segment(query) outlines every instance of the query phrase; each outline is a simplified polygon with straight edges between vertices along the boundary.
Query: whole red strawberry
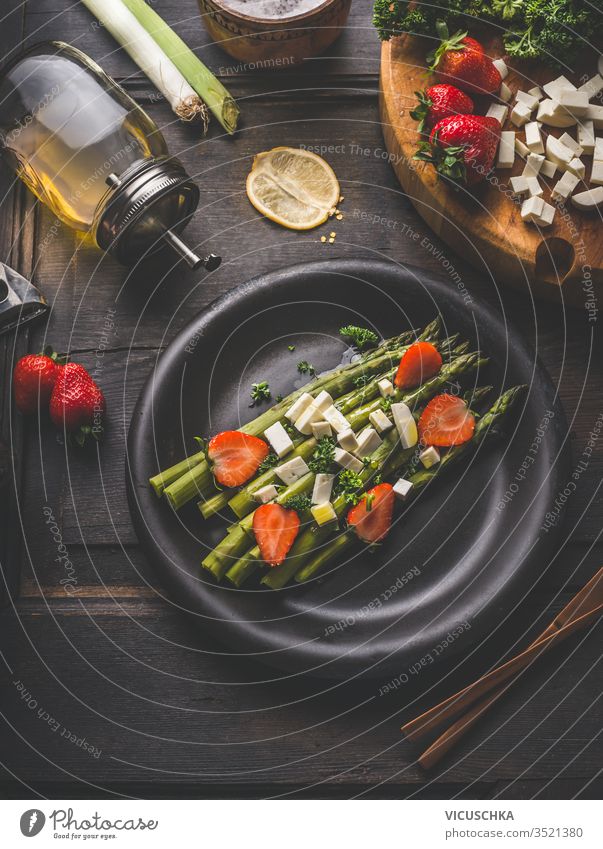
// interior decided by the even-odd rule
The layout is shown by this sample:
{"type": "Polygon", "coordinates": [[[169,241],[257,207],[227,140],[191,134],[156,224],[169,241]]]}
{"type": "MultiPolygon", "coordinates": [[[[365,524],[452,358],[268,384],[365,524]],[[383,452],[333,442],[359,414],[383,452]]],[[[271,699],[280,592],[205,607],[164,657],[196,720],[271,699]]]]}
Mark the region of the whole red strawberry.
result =
{"type": "Polygon", "coordinates": [[[474,104],[470,97],[455,86],[443,83],[439,83],[423,91],[417,91],[416,95],[419,101],[416,108],[410,112],[411,117],[419,122],[418,131],[422,132],[424,128],[430,129],[441,119],[457,114],[473,114],[474,104]]]}
{"type": "Polygon", "coordinates": [[[476,94],[492,94],[499,90],[502,80],[500,74],[492,62],[484,53],[483,46],[476,40],[468,36],[466,32],[458,32],[452,36],[448,36],[448,30],[445,24],[438,22],[437,29],[441,42],[436,51],[427,58],[430,66],[440,81],[451,84],[465,91],[476,94]]]}
{"type": "Polygon", "coordinates": [[[81,445],[88,434],[98,439],[102,434],[105,409],[105,399],[101,390],[84,367],[75,363],[60,366],[50,400],[50,416],[56,427],[66,430],[81,445]]]}
{"type": "Polygon", "coordinates": [[[31,414],[46,407],[50,398],[56,379],[59,367],[56,354],[30,354],[20,358],[15,367],[13,374],[13,389],[15,401],[18,410],[24,414],[31,414]]]}
{"type": "Polygon", "coordinates": [[[415,158],[433,163],[440,175],[456,182],[472,185],[482,180],[492,167],[500,138],[501,126],[496,118],[472,115],[459,115],[446,118],[437,123],[432,130],[429,141],[421,143],[415,158]]]}

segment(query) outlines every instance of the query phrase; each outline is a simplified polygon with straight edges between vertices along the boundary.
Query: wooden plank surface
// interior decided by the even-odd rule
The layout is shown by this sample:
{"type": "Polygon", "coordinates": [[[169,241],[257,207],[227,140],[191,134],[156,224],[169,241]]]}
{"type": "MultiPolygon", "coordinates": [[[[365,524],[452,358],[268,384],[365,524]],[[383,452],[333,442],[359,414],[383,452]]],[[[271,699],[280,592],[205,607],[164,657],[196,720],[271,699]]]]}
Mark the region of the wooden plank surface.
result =
{"type": "MultiPolygon", "coordinates": [[[[475,730],[437,773],[428,778],[413,764],[417,752],[398,738],[401,721],[500,659],[504,647],[493,639],[441,681],[423,675],[415,688],[380,699],[372,689],[341,687],[326,693],[316,683],[273,680],[269,671],[228,658],[170,604],[138,549],[128,516],[124,483],[125,436],[137,393],[166,344],[201,307],[253,274],[321,256],[381,256],[446,275],[449,262],[472,294],[499,304],[533,344],[556,381],[570,424],[575,462],[580,460],[600,422],[603,376],[586,311],[532,303],[528,293],[499,292],[487,269],[474,270],[430,233],[400,189],[386,157],[379,123],[377,97],[379,45],[371,26],[369,1],[355,0],[347,32],[325,57],[309,61],[301,71],[257,74],[240,67],[209,42],[192,0],[158,0],[157,8],[222,77],[242,103],[243,127],[234,139],[224,139],[215,125],[203,141],[194,128],[179,124],[126,57],[80,5],[64,0],[28,0],[20,20],[28,43],[45,38],[66,38],[101,62],[148,110],[202,190],[199,212],[187,231],[189,240],[224,254],[223,266],[211,275],[194,273],[163,258],[129,272],[84,244],[40,207],[33,218],[27,193],[10,221],[21,225],[36,280],[54,306],[48,324],[20,343],[36,350],[47,340],[97,370],[111,410],[106,444],[82,455],[67,451],[47,425],[25,427],[21,502],[27,542],[20,561],[20,602],[0,616],[0,641],[7,650],[2,694],[4,789],[15,794],[17,778],[45,795],[186,793],[193,795],[327,795],[520,796],[593,794],[601,756],[596,713],[600,632],[579,636],[541,664],[475,730]],[[321,146],[340,179],[345,200],[334,246],[320,244],[319,233],[289,233],[259,218],[246,199],[243,184],[255,153],[276,144],[321,146]],[[58,560],[44,508],[51,511],[70,561],[58,560]]],[[[598,441],[567,507],[566,542],[513,623],[517,636],[539,616],[543,624],[601,564],[602,452],[598,441]]],[[[5,434],[10,407],[4,386],[2,427],[5,434]]],[[[21,30],[1,33],[10,49],[21,30]]],[[[11,238],[5,201],[2,239],[11,238]]]]}

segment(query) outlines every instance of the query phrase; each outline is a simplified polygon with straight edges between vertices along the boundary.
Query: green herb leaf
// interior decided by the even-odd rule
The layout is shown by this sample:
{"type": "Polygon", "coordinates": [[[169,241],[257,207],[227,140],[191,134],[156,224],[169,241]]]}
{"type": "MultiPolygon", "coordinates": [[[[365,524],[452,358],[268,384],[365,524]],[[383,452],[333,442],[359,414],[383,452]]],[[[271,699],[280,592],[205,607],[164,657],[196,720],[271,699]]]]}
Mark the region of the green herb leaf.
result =
{"type": "Polygon", "coordinates": [[[262,462],[258,468],[258,473],[262,473],[267,471],[275,467],[279,462],[279,458],[275,453],[271,452],[266,457],[262,462]]]}
{"type": "Polygon", "coordinates": [[[329,473],[334,461],[335,441],[332,437],[325,436],[320,439],[314,452],[308,463],[309,469],[316,474],[321,473],[329,473]]]}
{"type": "Polygon", "coordinates": [[[292,352],[295,351],[296,346],[294,345],[289,345],[288,347],[288,351],[292,352]]]}
{"type": "Polygon", "coordinates": [[[292,509],[299,513],[303,513],[310,509],[311,505],[311,498],[305,494],[297,494],[299,495],[292,496],[285,501],[284,506],[288,509],[292,509]]]}
{"type": "Polygon", "coordinates": [[[340,474],[337,483],[337,494],[342,495],[346,503],[352,505],[356,505],[362,495],[364,485],[361,477],[358,473],[351,470],[343,470],[340,474]]]}
{"type": "Polygon", "coordinates": [[[313,365],[302,359],[297,365],[297,369],[300,374],[304,374],[306,373],[313,377],[317,374],[313,365]]]}
{"type": "Polygon", "coordinates": [[[255,406],[263,401],[267,401],[271,399],[271,394],[268,382],[262,381],[263,382],[253,383],[252,386],[250,395],[252,400],[251,407],[255,406]]]}
{"type": "Polygon", "coordinates": [[[378,343],[379,339],[376,333],[369,329],[351,325],[340,327],[339,334],[347,339],[360,351],[374,346],[378,343]]]}
{"type": "Polygon", "coordinates": [[[368,375],[360,375],[354,379],[354,385],[359,388],[365,386],[372,381],[372,377],[368,375]]]}

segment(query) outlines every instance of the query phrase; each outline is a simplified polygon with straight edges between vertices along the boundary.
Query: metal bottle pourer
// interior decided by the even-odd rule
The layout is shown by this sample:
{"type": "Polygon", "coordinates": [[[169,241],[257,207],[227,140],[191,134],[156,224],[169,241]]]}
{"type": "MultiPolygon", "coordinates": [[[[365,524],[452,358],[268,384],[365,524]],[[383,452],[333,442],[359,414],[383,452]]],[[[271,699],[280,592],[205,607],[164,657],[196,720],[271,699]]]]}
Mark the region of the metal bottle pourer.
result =
{"type": "Polygon", "coordinates": [[[200,258],[182,239],[180,235],[196,210],[199,199],[199,189],[176,159],[156,158],[145,165],[125,172],[119,177],[112,172],[105,181],[110,191],[96,217],[93,225],[96,242],[102,249],[111,253],[123,264],[130,265],[167,244],[193,269],[203,266],[209,271],[217,270],[222,258],[212,253],[200,258]]]}
{"type": "Polygon", "coordinates": [[[26,323],[42,317],[48,312],[48,306],[43,296],[31,282],[5,264],[0,263],[0,334],[6,333],[26,323]]]}

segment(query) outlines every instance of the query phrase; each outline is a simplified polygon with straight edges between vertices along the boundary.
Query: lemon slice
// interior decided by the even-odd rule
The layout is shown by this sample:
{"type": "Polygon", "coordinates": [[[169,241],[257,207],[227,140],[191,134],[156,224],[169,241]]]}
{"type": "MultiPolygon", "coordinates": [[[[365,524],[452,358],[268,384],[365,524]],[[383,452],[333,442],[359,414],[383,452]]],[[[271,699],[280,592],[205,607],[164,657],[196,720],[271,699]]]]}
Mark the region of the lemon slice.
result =
{"type": "Polygon", "coordinates": [[[257,154],[254,159],[253,167],[247,178],[246,189],[249,200],[258,211],[271,220],[287,228],[297,230],[307,230],[324,223],[335,208],[340,196],[340,187],[335,173],[325,160],[309,151],[287,147],[276,147],[271,150],[257,154]]]}

